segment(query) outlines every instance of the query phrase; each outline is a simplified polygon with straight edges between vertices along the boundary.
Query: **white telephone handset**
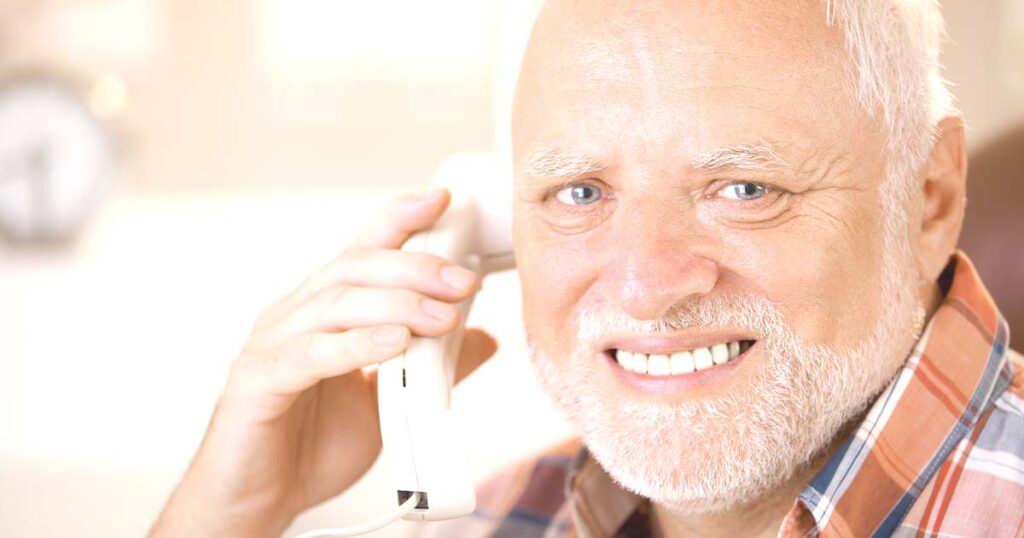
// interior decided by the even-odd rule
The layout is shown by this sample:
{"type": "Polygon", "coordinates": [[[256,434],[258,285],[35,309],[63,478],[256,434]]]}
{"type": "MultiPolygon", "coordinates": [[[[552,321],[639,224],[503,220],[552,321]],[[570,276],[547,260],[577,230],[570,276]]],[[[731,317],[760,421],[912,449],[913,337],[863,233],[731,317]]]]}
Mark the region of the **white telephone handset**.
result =
{"type": "MultiPolygon", "coordinates": [[[[450,396],[465,323],[473,298],[460,302],[461,324],[457,330],[439,338],[415,337],[402,355],[381,364],[378,371],[379,414],[384,457],[393,469],[397,503],[402,504],[414,494],[420,494],[415,508],[402,517],[413,520],[441,520],[467,515],[474,510],[476,502],[474,486],[469,472],[459,429],[450,408],[450,396]]],[[[435,175],[432,186],[449,188],[452,194],[452,203],[432,228],[415,234],[403,245],[403,250],[436,254],[475,271],[481,276],[513,267],[511,231],[512,181],[510,172],[495,156],[484,154],[460,154],[446,160],[435,175]]]]}

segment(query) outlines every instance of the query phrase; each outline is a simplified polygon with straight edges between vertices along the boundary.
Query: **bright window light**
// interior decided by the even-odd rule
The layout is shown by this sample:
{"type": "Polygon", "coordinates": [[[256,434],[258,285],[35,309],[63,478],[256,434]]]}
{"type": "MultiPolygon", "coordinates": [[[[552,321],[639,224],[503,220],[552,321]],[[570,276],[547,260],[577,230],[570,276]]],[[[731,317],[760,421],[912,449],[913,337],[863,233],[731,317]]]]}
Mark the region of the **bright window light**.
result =
{"type": "Polygon", "coordinates": [[[139,0],[129,1],[99,0],[90,2],[65,2],[60,4],[60,9],[55,9],[49,23],[53,25],[46,29],[49,37],[55,45],[66,51],[73,51],[76,60],[91,59],[107,65],[111,63],[140,63],[149,60],[161,44],[160,6],[156,0],[139,0]]]}
{"type": "Polygon", "coordinates": [[[258,13],[260,46],[270,69],[276,74],[319,78],[343,75],[397,72],[405,76],[442,77],[484,66],[489,59],[494,22],[494,0],[433,0],[424,2],[404,0],[376,0],[372,2],[333,0],[260,0],[258,13]]]}

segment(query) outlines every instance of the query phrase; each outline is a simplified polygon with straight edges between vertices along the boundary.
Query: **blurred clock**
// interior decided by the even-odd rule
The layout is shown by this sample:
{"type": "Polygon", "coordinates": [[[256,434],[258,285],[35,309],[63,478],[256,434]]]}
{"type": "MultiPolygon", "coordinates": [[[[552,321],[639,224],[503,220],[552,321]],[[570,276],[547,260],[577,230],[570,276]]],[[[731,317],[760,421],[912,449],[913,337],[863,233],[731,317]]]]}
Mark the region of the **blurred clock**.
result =
{"type": "Polygon", "coordinates": [[[112,150],[108,135],[76,91],[55,81],[42,78],[20,78],[0,85],[0,231],[15,242],[58,242],[71,239],[95,209],[100,195],[106,188],[112,168],[112,150]]]}

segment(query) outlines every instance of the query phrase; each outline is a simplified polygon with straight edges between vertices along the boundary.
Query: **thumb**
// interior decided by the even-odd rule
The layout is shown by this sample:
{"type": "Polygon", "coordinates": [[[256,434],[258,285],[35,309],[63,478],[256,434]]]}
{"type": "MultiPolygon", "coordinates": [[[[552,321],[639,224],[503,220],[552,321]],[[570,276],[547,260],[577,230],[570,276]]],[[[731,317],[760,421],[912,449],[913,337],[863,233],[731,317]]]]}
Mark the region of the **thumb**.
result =
{"type": "Polygon", "coordinates": [[[462,380],[488,359],[495,354],[498,348],[497,341],[486,331],[476,328],[467,328],[464,334],[462,348],[457,365],[455,378],[456,384],[462,380]]]}

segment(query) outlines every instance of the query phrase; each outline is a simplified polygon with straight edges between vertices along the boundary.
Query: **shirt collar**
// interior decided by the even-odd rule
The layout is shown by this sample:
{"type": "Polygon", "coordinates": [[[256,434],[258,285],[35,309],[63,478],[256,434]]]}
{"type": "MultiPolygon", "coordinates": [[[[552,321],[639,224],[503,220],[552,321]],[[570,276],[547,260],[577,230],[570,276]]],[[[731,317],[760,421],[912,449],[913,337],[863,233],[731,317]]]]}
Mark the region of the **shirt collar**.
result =
{"type": "MultiPolygon", "coordinates": [[[[639,511],[646,512],[646,499],[620,488],[601,466],[593,458],[587,449],[583,447],[572,467],[566,481],[566,499],[571,508],[570,516],[574,527],[580,537],[590,537],[619,536],[623,534],[623,527],[635,519],[633,515],[639,511]]],[[[626,532],[626,535],[642,536],[651,534],[626,532]]],[[[642,525],[647,526],[646,518],[642,518],[642,525]]]]}
{"type": "Polygon", "coordinates": [[[951,260],[952,280],[944,300],[933,316],[902,370],[876,400],[859,427],[801,493],[799,500],[813,516],[817,528],[822,534],[863,535],[892,535],[921,492],[956,446],[974,426],[978,419],[1009,384],[1010,374],[1006,356],[1008,333],[1006,325],[968,258],[959,250],[951,260]]]}
{"type": "MultiPolygon", "coordinates": [[[[861,425],[802,492],[780,529],[779,536],[801,536],[814,533],[851,535],[890,534],[956,444],[968,433],[980,416],[1005,389],[1010,379],[1005,357],[1008,337],[1006,325],[967,257],[959,250],[950,261],[951,280],[943,283],[948,292],[899,375],[876,400],[861,425]]],[[[584,447],[567,478],[566,493],[572,524],[579,536],[649,536],[648,501],[619,487],[584,447]]]]}

